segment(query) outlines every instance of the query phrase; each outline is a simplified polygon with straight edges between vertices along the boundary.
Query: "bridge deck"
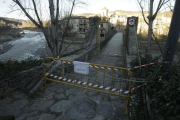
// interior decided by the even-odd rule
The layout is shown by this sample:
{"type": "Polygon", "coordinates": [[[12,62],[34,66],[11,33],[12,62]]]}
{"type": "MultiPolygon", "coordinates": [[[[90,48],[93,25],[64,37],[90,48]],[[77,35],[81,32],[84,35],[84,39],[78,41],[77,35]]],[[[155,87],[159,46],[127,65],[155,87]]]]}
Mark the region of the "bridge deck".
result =
{"type": "Polygon", "coordinates": [[[111,39],[104,47],[101,51],[100,53],[101,54],[91,60],[87,62],[98,64],[108,65],[110,66],[123,67],[123,33],[118,32],[120,33],[115,34],[111,39]]]}

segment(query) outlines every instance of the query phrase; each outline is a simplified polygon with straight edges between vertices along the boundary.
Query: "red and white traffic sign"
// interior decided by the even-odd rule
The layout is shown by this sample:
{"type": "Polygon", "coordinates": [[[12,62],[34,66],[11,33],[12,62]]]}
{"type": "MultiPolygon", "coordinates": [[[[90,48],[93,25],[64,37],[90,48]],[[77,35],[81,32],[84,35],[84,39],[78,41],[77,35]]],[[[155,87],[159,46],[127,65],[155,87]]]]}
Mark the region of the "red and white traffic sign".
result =
{"type": "Polygon", "coordinates": [[[131,26],[135,25],[136,21],[136,19],[134,18],[130,18],[128,21],[128,25],[131,26]]]}

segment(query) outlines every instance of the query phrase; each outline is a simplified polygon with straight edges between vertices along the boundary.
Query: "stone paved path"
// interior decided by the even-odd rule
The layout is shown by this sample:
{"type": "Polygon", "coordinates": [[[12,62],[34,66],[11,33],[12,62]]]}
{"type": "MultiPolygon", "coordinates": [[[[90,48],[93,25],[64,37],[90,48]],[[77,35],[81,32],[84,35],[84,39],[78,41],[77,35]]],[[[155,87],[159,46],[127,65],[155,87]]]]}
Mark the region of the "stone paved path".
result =
{"type": "MultiPolygon", "coordinates": [[[[9,97],[0,100],[0,115],[4,115],[13,114],[16,118],[16,120],[127,120],[127,116],[125,114],[125,105],[126,99],[122,98],[118,96],[110,95],[103,93],[88,90],[71,86],[65,85],[58,83],[52,83],[52,85],[43,90],[39,95],[34,98],[28,98],[26,94],[22,93],[23,92],[16,91],[9,97]]],[[[118,53],[122,53],[123,44],[122,33],[117,33],[107,44],[103,49],[99,56],[89,61],[90,63],[110,65],[113,66],[123,66],[122,54],[118,53]]]]}
{"type": "Polygon", "coordinates": [[[100,55],[96,57],[91,59],[89,62],[91,63],[100,64],[112,66],[122,67],[123,65],[123,35],[122,33],[119,33],[115,34],[112,38],[104,47],[101,51],[100,55]]]}

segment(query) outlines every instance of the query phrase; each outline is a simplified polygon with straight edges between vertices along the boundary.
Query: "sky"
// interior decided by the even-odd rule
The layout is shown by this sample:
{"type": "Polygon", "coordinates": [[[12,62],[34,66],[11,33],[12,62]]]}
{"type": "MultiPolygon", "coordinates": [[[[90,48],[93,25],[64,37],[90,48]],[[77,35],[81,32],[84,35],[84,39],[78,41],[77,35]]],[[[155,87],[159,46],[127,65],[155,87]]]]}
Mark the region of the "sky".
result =
{"type": "MultiPolygon", "coordinates": [[[[139,10],[138,7],[136,0],[85,0],[87,4],[86,6],[78,7],[75,8],[73,12],[74,14],[89,13],[100,13],[100,10],[104,7],[106,7],[109,11],[118,10],[134,11],[138,11],[139,10]]],[[[11,12],[11,9],[9,7],[10,4],[12,4],[12,0],[0,0],[0,7],[1,5],[0,9],[1,13],[0,11],[0,17],[5,17],[14,18],[19,19],[17,18],[23,19],[27,19],[21,15],[21,16],[16,12],[9,13],[10,10],[11,12]]],[[[46,0],[42,0],[44,1],[46,0]]]]}
{"type": "MultiPolygon", "coordinates": [[[[86,6],[76,7],[75,8],[73,11],[74,14],[89,13],[100,13],[101,9],[105,7],[110,11],[118,10],[131,11],[140,11],[140,9],[137,3],[137,0],[82,0],[84,1],[88,4],[86,6]]],[[[7,13],[12,10],[9,7],[10,3],[12,6],[12,0],[0,0],[0,17],[6,17],[20,19],[28,19],[25,16],[21,15],[19,15],[19,12],[17,12],[7,13]]],[[[45,3],[44,4],[46,3],[46,6],[48,10],[48,0],[41,0],[45,3]]],[[[28,0],[24,0],[26,1],[28,0]]]]}
{"type": "Polygon", "coordinates": [[[105,7],[110,11],[118,10],[133,11],[139,11],[139,8],[137,3],[136,0],[87,0],[87,7],[82,10],[84,11],[80,10],[78,10],[75,12],[82,13],[100,13],[100,10],[105,7]]]}

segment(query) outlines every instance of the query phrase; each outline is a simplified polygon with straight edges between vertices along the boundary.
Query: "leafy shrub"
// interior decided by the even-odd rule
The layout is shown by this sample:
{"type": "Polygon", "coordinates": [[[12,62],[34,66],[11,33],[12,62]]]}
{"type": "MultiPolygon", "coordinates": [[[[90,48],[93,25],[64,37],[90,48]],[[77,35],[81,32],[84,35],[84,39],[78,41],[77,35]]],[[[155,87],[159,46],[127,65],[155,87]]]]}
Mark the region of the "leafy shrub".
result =
{"type": "Polygon", "coordinates": [[[30,69],[36,66],[38,66],[42,64],[42,60],[33,59],[31,56],[30,58],[28,58],[24,60],[20,61],[14,60],[9,60],[4,62],[0,61],[0,71],[1,75],[0,76],[0,80],[3,79],[4,79],[13,75],[21,71],[30,69]]]}
{"type": "MultiPolygon", "coordinates": [[[[180,65],[174,65],[172,68],[171,72],[168,74],[169,80],[164,80],[164,79],[159,82],[159,76],[162,75],[162,70],[164,63],[162,64],[157,64],[144,67],[140,69],[136,69],[132,72],[136,75],[137,78],[145,79],[145,81],[150,81],[144,87],[144,92],[145,90],[149,99],[144,103],[148,102],[150,106],[149,116],[150,120],[179,120],[180,118],[180,65]]],[[[136,89],[132,95],[133,95],[133,99],[131,99],[130,104],[131,105],[130,110],[131,114],[130,119],[137,120],[144,120],[144,113],[143,92],[142,87],[137,89],[136,89]]],[[[157,58],[153,58],[150,54],[145,56],[141,58],[142,65],[144,64],[151,63],[157,61],[157,58]]],[[[138,61],[137,59],[133,61],[132,61],[131,65],[134,66],[138,66],[138,61]]],[[[138,86],[144,83],[135,83],[134,86],[138,86]]]]}

